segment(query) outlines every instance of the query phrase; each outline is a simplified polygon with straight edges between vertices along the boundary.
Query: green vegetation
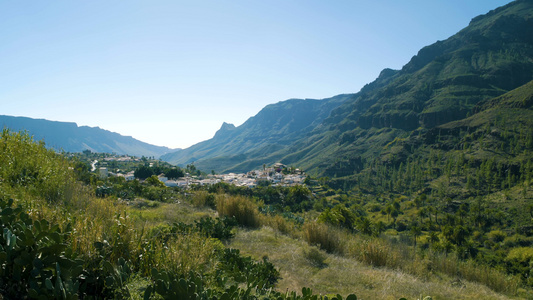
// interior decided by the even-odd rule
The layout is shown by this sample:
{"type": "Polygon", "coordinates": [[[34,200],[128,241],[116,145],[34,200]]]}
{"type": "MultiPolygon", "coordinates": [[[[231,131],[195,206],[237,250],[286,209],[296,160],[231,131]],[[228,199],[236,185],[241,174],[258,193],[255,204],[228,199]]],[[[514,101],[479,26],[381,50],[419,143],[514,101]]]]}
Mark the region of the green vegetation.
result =
{"type": "Polygon", "coordinates": [[[533,298],[533,104],[532,1],[519,0],[474,19],[466,29],[449,39],[424,48],[400,71],[384,70],[378,79],[353,95],[341,95],[323,102],[313,101],[304,111],[309,115],[292,118],[294,108],[306,107],[306,101],[293,100],[270,106],[239,128],[225,124],[213,140],[176,154],[188,164],[182,169],[144,156],[140,161],[120,162],[106,159],[102,153],[58,154],[33,141],[27,134],[3,130],[0,143],[0,294],[7,299],[33,298],[238,299],[343,299],[339,294],[369,298],[407,298],[484,299],[533,298]],[[205,175],[197,167],[206,165],[208,170],[247,170],[276,162],[305,167],[314,177],[306,178],[306,186],[274,187],[265,182],[252,189],[221,183],[210,186],[195,186],[188,190],[167,187],[156,177],[162,173],[170,178],[205,175]],[[133,171],[138,179],[129,181],[122,177],[101,178],[89,169],[95,160],[115,173],[133,171]],[[190,165],[192,150],[197,156],[220,155],[190,165]],[[214,140],[218,143],[216,152],[211,152],[214,140]]]}
{"type": "MultiPolygon", "coordinates": [[[[290,205],[278,206],[264,203],[265,196],[248,189],[249,195],[244,195],[244,189],[222,185],[200,188],[187,192],[161,186],[174,201],[151,201],[143,197],[143,190],[153,188],[153,182],[136,183],[141,193],[130,200],[113,194],[97,196],[98,181],[90,180],[88,184],[78,180],[95,175],[80,174],[79,160],[65,157],[46,149],[26,135],[5,130],[2,135],[1,176],[2,193],[0,219],[3,232],[0,255],[2,266],[0,293],[7,299],[28,298],[152,298],[199,297],[203,299],[271,299],[327,299],[304,287],[310,282],[314,290],[330,299],[343,299],[336,293],[371,295],[396,298],[426,295],[456,297],[461,293],[461,285],[469,285],[467,298],[478,296],[494,298],[497,294],[472,282],[479,282],[497,292],[512,295],[526,295],[530,290],[528,281],[502,272],[471,259],[464,260],[457,252],[426,248],[425,230],[418,233],[418,245],[413,248],[409,234],[378,234],[371,213],[353,213],[353,208],[342,208],[341,204],[318,211],[290,205]],[[351,291],[341,278],[346,264],[373,276],[375,282],[363,281],[365,285],[351,291]],[[397,271],[421,288],[416,293],[399,287],[407,282],[402,280],[393,285],[394,289],[386,293],[378,276],[397,276],[397,271]],[[433,281],[432,288],[422,288],[424,283],[415,278],[433,281]],[[457,282],[457,286],[446,286],[445,280],[457,282]],[[380,271],[371,271],[372,266],[386,268],[380,271]],[[316,275],[298,273],[308,269],[316,275]],[[302,293],[277,291],[288,289],[302,293]],[[332,272],[337,272],[339,277],[331,277],[332,272]],[[311,282],[302,279],[307,277],[314,278],[311,282]],[[226,193],[223,188],[235,190],[226,193]]],[[[334,195],[316,198],[305,188],[278,189],[281,202],[299,197],[317,207],[329,206],[338,196],[347,204],[355,200],[354,196],[334,195]]],[[[512,268],[506,270],[510,274],[521,274],[531,259],[530,249],[516,236],[516,246],[504,258],[512,268]]],[[[511,242],[494,226],[487,234],[488,239],[501,243],[511,242]]],[[[399,199],[399,209],[405,214],[404,199],[399,199]]],[[[106,185],[115,179],[103,180],[106,185]]],[[[381,213],[374,207],[370,212],[381,213]]],[[[388,222],[384,229],[390,231],[388,222]]]]}
{"type": "MultiPolygon", "coordinates": [[[[224,247],[221,242],[234,236],[233,228],[239,222],[246,226],[257,226],[258,220],[238,217],[218,219],[209,218],[197,218],[193,225],[180,222],[170,223],[166,216],[163,222],[145,222],[142,211],[160,205],[129,207],[114,194],[97,194],[100,186],[91,179],[88,185],[76,179],[92,178],[90,174],[82,174],[86,168],[81,168],[78,160],[70,161],[65,157],[45,148],[43,144],[35,143],[26,133],[14,133],[4,130],[1,137],[0,172],[1,181],[0,222],[3,233],[0,239],[0,294],[7,299],[33,298],[37,299],[124,298],[207,299],[253,299],[273,297],[277,299],[307,299],[312,295],[308,289],[302,297],[291,293],[282,294],[271,289],[279,279],[279,272],[266,256],[259,261],[240,254],[239,250],[224,247]]],[[[258,219],[257,209],[249,199],[236,197],[217,201],[221,213],[232,213],[232,203],[238,204],[247,203],[246,209],[235,208],[237,213],[254,212],[258,219]]],[[[154,183],[148,180],[144,184],[136,183],[140,190],[153,188],[154,183]]],[[[142,201],[131,199],[127,202],[142,201]]]]}

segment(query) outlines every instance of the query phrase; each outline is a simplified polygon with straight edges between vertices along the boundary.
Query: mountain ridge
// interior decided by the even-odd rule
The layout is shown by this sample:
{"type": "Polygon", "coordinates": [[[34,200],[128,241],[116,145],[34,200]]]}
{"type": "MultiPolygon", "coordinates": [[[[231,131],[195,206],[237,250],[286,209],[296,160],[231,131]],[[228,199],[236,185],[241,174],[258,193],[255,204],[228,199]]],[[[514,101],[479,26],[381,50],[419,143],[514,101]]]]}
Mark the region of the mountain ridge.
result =
{"type": "Polygon", "coordinates": [[[317,126],[328,116],[330,111],[354,95],[352,94],[343,94],[321,100],[313,99],[291,99],[267,105],[259,112],[237,127],[227,123],[223,124],[212,139],[201,142],[185,149],[164,155],[160,158],[176,165],[183,165],[194,163],[199,168],[215,169],[219,171],[225,167],[206,167],[203,162],[216,157],[226,156],[230,153],[238,156],[242,159],[243,154],[260,148],[274,150],[280,149],[289,144],[295,139],[309,132],[317,126]]]}
{"type": "Polygon", "coordinates": [[[85,150],[89,150],[93,152],[100,152],[115,153],[121,155],[148,156],[158,157],[173,150],[166,147],[157,146],[142,142],[130,136],[125,136],[98,127],[80,126],[73,122],[68,122],[52,121],[44,119],[37,119],[26,117],[0,115],[0,127],[15,131],[27,130],[33,136],[35,140],[43,140],[46,146],[60,151],[73,152],[81,152],[85,150]]]}

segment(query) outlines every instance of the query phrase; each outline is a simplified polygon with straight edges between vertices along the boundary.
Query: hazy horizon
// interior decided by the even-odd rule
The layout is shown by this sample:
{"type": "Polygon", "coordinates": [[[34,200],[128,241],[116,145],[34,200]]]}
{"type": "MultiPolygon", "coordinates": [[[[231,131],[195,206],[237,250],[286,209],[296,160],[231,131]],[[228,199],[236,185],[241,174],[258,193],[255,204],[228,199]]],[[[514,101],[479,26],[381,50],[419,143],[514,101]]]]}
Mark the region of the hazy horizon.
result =
{"type": "Polygon", "coordinates": [[[377,77],[383,68],[400,69],[423,47],[451,36],[466,26],[472,18],[510,2],[505,0],[467,2],[459,1],[415,1],[403,2],[384,0],[371,2],[351,1],[323,2],[319,1],[263,2],[233,1],[209,1],[109,2],[105,1],[75,2],[65,1],[25,3],[12,1],[0,3],[0,67],[2,114],[76,123],[80,126],[98,127],[156,145],[174,148],[185,148],[212,137],[224,121],[238,126],[267,105],[292,98],[322,99],[345,93],[354,93],[377,77]]]}

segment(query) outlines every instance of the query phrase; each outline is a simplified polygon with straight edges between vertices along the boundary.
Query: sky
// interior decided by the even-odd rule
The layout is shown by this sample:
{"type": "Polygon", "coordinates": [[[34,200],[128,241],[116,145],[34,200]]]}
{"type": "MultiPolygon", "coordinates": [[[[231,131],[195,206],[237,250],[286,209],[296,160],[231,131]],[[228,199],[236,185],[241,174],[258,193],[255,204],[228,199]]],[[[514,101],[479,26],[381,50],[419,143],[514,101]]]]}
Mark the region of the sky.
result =
{"type": "Polygon", "coordinates": [[[384,68],[400,69],[423,47],[451,36],[468,25],[472,18],[510,2],[510,0],[332,0],[267,0],[263,1],[231,0],[79,1],[66,0],[48,1],[0,0],[0,114],[69,122],[101,128],[129,136],[154,145],[176,148],[185,148],[212,137],[224,122],[240,125],[267,105],[292,98],[324,99],[339,94],[357,92],[366,84],[374,80],[384,68]]]}

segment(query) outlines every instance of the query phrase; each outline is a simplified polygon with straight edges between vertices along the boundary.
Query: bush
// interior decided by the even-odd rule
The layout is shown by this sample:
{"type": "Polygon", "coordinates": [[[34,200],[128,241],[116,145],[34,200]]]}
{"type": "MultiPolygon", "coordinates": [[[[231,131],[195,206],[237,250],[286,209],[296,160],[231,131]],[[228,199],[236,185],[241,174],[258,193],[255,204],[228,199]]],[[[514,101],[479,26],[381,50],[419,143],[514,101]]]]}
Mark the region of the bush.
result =
{"type": "MultiPolygon", "coordinates": [[[[224,276],[231,277],[235,283],[247,283],[248,286],[255,286],[261,289],[268,289],[273,287],[280,277],[279,271],[269,261],[267,257],[263,257],[262,261],[256,262],[249,256],[245,257],[240,255],[240,251],[236,249],[227,248],[219,252],[220,259],[220,263],[218,266],[218,273],[223,276],[216,276],[219,278],[224,276]]],[[[222,287],[226,285],[224,282],[221,282],[222,287]]]]}
{"type": "Polygon", "coordinates": [[[26,132],[18,133],[14,133],[4,128],[0,138],[0,177],[4,183],[12,187],[27,188],[33,195],[51,202],[57,202],[66,200],[65,195],[67,190],[74,182],[74,171],[69,169],[70,165],[67,159],[57,154],[53,151],[45,148],[43,143],[35,143],[32,138],[26,132]]]}
{"type": "Polygon", "coordinates": [[[327,258],[325,254],[320,251],[317,247],[311,247],[307,250],[303,249],[303,255],[306,260],[313,266],[320,268],[323,268],[327,266],[325,262],[327,258]]]}
{"type": "Polygon", "coordinates": [[[498,243],[502,242],[508,236],[501,230],[493,230],[489,232],[488,235],[489,240],[494,241],[492,242],[498,243]]]}
{"type": "Polygon", "coordinates": [[[261,217],[258,211],[256,205],[252,201],[247,198],[243,196],[237,196],[217,195],[216,200],[216,208],[218,212],[221,216],[226,216],[231,218],[234,217],[238,224],[242,226],[252,228],[256,228],[260,226],[262,222],[261,217]]]}
{"type": "Polygon", "coordinates": [[[341,236],[340,231],[333,228],[325,224],[316,222],[309,222],[305,223],[302,229],[304,238],[310,245],[314,245],[330,253],[338,253],[342,254],[344,251],[343,245],[341,241],[343,240],[341,236]]]}
{"type": "Polygon", "coordinates": [[[360,261],[373,266],[380,266],[395,267],[400,264],[400,259],[398,250],[389,243],[381,239],[375,238],[362,240],[356,240],[352,239],[347,247],[347,252],[360,261]]]}
{"type": "Polygon", "coordinates": [[[214,209],[215,207],[215,195],[206,191],[196,191],[192,196],[191,203],[192,201],[193,207],[194,206],[198,208],[209,207],[214,209]]]}

